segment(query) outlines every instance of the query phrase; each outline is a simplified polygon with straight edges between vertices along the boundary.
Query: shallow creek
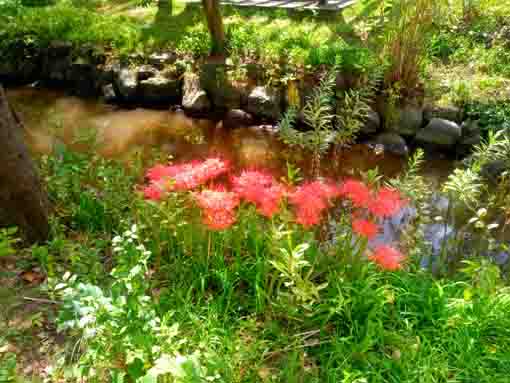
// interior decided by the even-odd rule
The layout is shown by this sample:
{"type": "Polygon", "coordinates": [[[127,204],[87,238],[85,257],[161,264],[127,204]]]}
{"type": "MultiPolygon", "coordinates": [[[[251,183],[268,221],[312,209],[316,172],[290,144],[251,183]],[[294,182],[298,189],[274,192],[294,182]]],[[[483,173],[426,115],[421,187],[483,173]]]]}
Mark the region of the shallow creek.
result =
{"type": "MultiPolygon", "coordinates": [[[[27,87],[8,90],[9,100],[20,114],[25,126],[27,142],[34,153],[51,153],[56,143],[60,142],[75,150],[89,150],[89,145],[83,142],[96,135],[96,151],[101,155],[125,160],[137,152],[148,157],[151,152],[158,151],[171,157],[178,161],[200,158],[210,155],[220,155],[229,159],[238,168],[253,167],[270,169],[277,173],[285,174],[287,162],[292,162],[304,169],[305,174],[309,173],[310,158],[301,151],[288,148],[279,141],[273,128],[260,127],[229,129],[222,128],[222,123],[204,119],[192,119],[179,112],[144,109],[127,109],[101,103],[96,100],[87,100],[69,96],[63,92],[27,87]]],[[[395,176],[401,171],[406,160],[368,145],[359,144],[331,154],[322,161],[321,175],[337,178],[353,175],[377,167],[381,173],[387,176],[395,176]]],[[[436,182],[445,178],[451,170],[452,164],[449,160],[429,159],[424,173],[436,182]]]]}

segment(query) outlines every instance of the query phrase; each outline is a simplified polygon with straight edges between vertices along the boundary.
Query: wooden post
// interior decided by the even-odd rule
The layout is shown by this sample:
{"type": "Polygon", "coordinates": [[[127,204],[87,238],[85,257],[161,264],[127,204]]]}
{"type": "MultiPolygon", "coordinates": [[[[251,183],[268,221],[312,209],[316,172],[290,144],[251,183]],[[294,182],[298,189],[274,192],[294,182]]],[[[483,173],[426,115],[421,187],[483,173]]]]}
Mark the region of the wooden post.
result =
{"type": "Polygon", "coordinates": [[[9,106],[2,86],[0,84],[0,141],[1,145],[0,156],[0,205],[0,226],[17,226],[22,234],[28,242],[44,241],[48,238],[49,232],[48,214],[49,206],[48,197],[42,186],[34,164],[23,139],[22,123],[9,106]]]}
{"type": "Polygon", "coordinates": [[[220,8],[219,0],[202,0],[203,5],[212,41],[212,48],[211,55],[225,55],[225,37],[223,23],[220,8]]]}
{"type": "Polygon", "coordinates": [[[172,12],[172,0],[157,0],[158,11],[158,15],[160,12],[162,17],[167,17],[171,16],[172,12]]]}

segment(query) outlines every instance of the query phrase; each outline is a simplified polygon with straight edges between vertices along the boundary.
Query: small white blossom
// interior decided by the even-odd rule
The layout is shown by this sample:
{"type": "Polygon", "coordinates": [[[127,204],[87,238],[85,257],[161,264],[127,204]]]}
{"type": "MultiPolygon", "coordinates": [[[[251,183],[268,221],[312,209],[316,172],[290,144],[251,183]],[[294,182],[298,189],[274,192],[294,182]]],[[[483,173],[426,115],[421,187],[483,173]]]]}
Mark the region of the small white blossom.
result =
{"type": "Polygon", "coordinates": [[[477,211],[477,215],[480,217],[482,217],[486,215],[487,213],[487,209],[485,208],[481,208],[477,211]]]}
{"type": "Polygon", "coordinates": [[[499,224],[495,223],[491,223],[493,224],[489,224],[487,227],[488,230],[492,230],[495,229],[499,227],[499,224]]]}

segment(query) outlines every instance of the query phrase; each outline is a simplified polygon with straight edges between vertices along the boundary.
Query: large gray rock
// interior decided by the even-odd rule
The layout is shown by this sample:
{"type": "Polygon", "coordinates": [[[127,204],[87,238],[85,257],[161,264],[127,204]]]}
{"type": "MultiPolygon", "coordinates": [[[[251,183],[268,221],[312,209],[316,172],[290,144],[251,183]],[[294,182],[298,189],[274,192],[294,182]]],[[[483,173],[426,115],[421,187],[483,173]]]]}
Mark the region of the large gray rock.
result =
{"type": "Polygon", "coordinates": [[[391,120],[393,121],[387,126],[386,125],[386,130],[391,131],[406,136],[414,136],[422,126],[423,122],[423,111],[421,107],[413,105],[407,105],[398,108],[394,111],[395,115],[391,120]]]}
{"type": "Polygon", "coordinates": [[[427,105],[424,109],[424,120],[429,123],[432,119],[437,118],[453,121],[459,123],[461,122],[462,113],[461,109],[454,106],[447,106],[427,105]]]}
{"type": "Polygon", "coordinates": [[[224,128],[229,129],[233,129],[237,128],[251,126],[254,122],[253,117],[248,113],[242,110],[238,109],[234,109],[227,112],[224,118],[222,123],[224,128]]]}
{"type": "Polygon", "coordinates": [[[403,137],[393,132],[386,132],[378,135],[375,140],[376,144],[381,145],[385,151],[398,155],[403,156],[407,156],[409,152],[409,149],[406,142],[403,137]]]}
{"type": "Polygon", "coordinates": [[[371,135],[377,133],[381,126],[381,119],[379,115],[376,111],[375,111],[371,109],[369,111],[366,119],[360,130],[360,133],[367,135],[371,135]]]}
{"type": "Polygon", "coordinates": [[[462,123],[461,127],[462,131],[462,137],[457,146],[457,151],[459,155],[465,155],[471,152],[474,146],[476,146],[480,144],[482,140],[482,133],[478,121],[467,120],[462,123]]]}
{"type": "Polygon", "coordinates": [[[37,57],[24,57],[16,57],[0,62],[0,81],[23,83],[28,83],[40,78],[40,69],[37,57]]]}
{"type": "Polygon", "coordinates": [[[240,109],[241,105],[241,93],[238,89],[234,87],[227,74],[227,66],[225,63],[207,62],[202,65],[200,75],[200,85],[207,93],[211,102],[217,111],[226,111],[232,109],[240,109]]]}
{"type": "Polygon", "coordinates": [[[510,167],[507,161],[501,160],[493,160],[483,165],[481,171],[481,175],[490,182],[495,184],[499,182],[504,173],[509,171],[510,167]]]}
{"type": "Polygon", "coordinates": [[[160,76],[155,76],[140,82],[139,85],[140,97],[142,102],[152,104],[162,104],[171,103],[178,104],[181,102],[180,95],[180,82],[176,79],[171,79],[160,76]]]}
{"type": "Polygon", "coordinates": [[[138,81],[143,81],[156,76],[158,72],[158,70],[154,67],[150,65],[141,65],[141,66],[137,68],[137,77],[138,81]]]}
{"type": "Polygon", "coordinates": [[[458,124],[452,121],[437,118],[433,118],[426,127],[420,130],[416,136],[416,140],[423,143],[441,146],[450,147],[456,144],[462,136],[462,129],[458,124]]]}
{"type": "Polygon", "coordinates": [[[112,84],[108,84],[101,87],[101,91],[104,102],[108,103],[112,103],[116,101],[116,96],[114,88],[112,84]]]}
{"type": "Polygon", "coordinates": [[[165,52],[163,53],[157,53],[151,54],[148,58],[148,62],[152,65],[159,69],[163,69],[163,67],[167,65],[172,64],[176,61],[177,57],[175,53],[171,52],[165,52]]]}
{"type": "Polygon", "coordinates": [[[250,113],[263,119],[276,120],[280,117],[281,112],[280,105],[280,98],[277,91],[260,86],[253,89],[248,96],[246,109],[250,113]]]}
{"type": "Polygon", "coordinates": [[[135,100],[137,95],[138,85],[137,74],[136,70],[131,69],[127,68],[123,68],[115,72],[114,77],[114,82],[116,91],[118,97],[125,101],[130,102],[135,100]]]}
{"type": "Polygon", "coordinates": [[[66,81],[68,71],[70,68],[72,63],[72,59],[71,55],[73,47],[71,43],[63,41],[51,41],[43,54],[42,61],[42,77],[46,80],[58,83],[66,81]]]}
{"type": "Polygon", "coordinates": [[[199,77],[193,74],[187,74],[184,76],[183,91],[183,96],[182,105],[184,109],[194,114],[203,114],[208,112],[211,108],[211,104],[206,92],[200,86],[200,81],[199,77]]]}

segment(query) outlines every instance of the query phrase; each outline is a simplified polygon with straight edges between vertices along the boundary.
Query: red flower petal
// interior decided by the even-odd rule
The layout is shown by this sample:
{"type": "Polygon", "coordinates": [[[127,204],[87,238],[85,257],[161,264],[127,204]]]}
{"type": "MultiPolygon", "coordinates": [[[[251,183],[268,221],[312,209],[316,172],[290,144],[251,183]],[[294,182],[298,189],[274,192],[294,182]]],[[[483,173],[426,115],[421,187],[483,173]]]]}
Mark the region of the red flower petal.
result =
{"type": "Polygon", "coordinates": [[[352,204],[357,207],[366,207],[371,199],[371,194],[370,190],[363,182],[355,180],[347,180],[341,185],[340,190],[340,194],[351,200],[352,204]]]}
{"type": "Polygon", "coordinates": [[[386,270],[393,271],[398,270],[402,268],[402,264],[406,257],[397,250],[392,247],[385,245],[379,245],[375,250],[368,258],[377,264],[382,268],[386,270]]]}
{"type": "Polygon", "coordinates": [[[355,233],[361,236],[371,239],[376,236],[376,235],[378,231],[378,226],[374,223],[371,221],[363,219],[356,219],[352,221],[352,228],[355,233]]]}
{"type": "Polygon", "coordinates": [[[396,190],[388,188],[382,187],[376,194],[369,202],[367,206],[369,210],[374,216],[382,218],[386,217],[390,217],[396,214],[402,207],[406,205],[406,201],[402,199],[400,193],[396,190]]]}

